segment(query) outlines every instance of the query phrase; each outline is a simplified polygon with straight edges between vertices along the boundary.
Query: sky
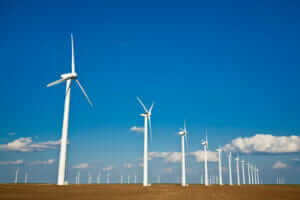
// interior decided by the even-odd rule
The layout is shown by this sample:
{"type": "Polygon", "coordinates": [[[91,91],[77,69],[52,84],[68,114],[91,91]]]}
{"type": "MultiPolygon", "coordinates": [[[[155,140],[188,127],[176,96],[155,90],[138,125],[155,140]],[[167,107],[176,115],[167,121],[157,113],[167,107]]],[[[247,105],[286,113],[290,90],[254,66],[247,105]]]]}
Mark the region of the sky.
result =
{"type": "Polygon", "coordinates": [[[180,175],[180,138],[177,134],[185,119],[188,130],[187,165],[187,183],[199,183],[203,172],[203,147],[201,143],[207,128],[209,156],[209,176],[217,176],[216,148],[224,149],[222,160],[224,171],[224,182],[228,183],[228,151],[233,152],[233,157],[239,157],[256,165],[261,171],[264,183],[275,183],[277,175],[283,177],[286,183],[300,183],[300,105],[300,80],[299,41],[300,25],[299,3],[294,1],[168,1],[42,1],[23,1],[5,0],[0,2],[0,47],[1,73],[0,86],[0,182],[14,182],[16,168],[20,169],[20,181],[23,181],[25,173],[29,174],[28,182],[39,182],[56,183],[57,169],[64,105],[65,83],[46,89],[47,84],[60,78],[61,74],[71,72],[71,51],[70,32],[74,34],[76,73],[95,107],[90,107],[78,86],[72,83],[71,96],[66,178],[70,183],[75,182],[76,173],[81,170],[81,183],[87,182],[88,173],[92,174],[94,182],[100,172],[102,182],[109,175],[111,182],[120,182],[120,176],[136,176],[139,183],[142,179],[143,143],[143,119],[140,115],[143,111],[136,99],[138,95],[148,108],[154,101],[152,116],[153,137],[149,144],[149,180],[154,183],[160,175],[161,181],[175,183],[180,175]]]}

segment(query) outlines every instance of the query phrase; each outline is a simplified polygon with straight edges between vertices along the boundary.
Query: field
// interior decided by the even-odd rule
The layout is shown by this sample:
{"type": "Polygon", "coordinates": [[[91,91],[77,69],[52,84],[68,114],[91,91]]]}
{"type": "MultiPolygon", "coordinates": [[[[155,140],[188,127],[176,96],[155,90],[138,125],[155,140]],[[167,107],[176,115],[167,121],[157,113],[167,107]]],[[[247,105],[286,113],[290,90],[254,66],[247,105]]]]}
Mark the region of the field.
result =
{"type": "Polygon", "coordinates": [[[218,200],[290,200],[300,200],[300,186],[296,185],[247,185],[238,187],[238,186],[213,186],[206,187],[199,185],[191,185],[187,188],[183,188],[179,185],[165,184],[160,184],[145,188],[140,185],[103,184],[97,185],[78,185],[60,186],[44,184],[0,184],[0,199],[11,200],[15,199],[22,200],[27,200],[31,199],[36,200],[83,200],[94,200],[98,199],[117,200],[125,199],[136,200],[184,200],[189,199],[218,200]]]}

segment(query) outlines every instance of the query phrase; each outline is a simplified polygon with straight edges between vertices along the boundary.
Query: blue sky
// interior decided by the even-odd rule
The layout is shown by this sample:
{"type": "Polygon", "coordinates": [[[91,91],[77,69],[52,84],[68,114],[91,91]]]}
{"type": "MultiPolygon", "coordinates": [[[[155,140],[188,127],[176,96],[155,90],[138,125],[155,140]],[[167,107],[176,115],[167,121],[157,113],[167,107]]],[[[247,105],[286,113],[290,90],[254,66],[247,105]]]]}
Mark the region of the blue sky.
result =
{"type": "MultiPolygon", "coordinates": [[[[94,175],[101,169],[112,166],[111,177],[115,181],[119,180],[119,174],[134,173],[136,170],[141,180],[141,169],[138,165],[143,154],[143,135],[129,130],[133,126],[143,127],[143,119],[139,115],[142,110],[135,98],[139,95],[147,106],[155,102],[152,121],[153,133],[153,140],[149,147],[151,152],[180,152],[180,139],[176,133],[186,119],[189,132],[189,152],[195,152],[202,148],[200,144],[207,127],[209,139],[209,148],[212,152],[218,147],[222,147],[238,137],[250,138],[258,134],[274,136],[278,141],[265,141],[276,148],[280,141],[279,135],[289,137],[289,143],[295,144],[297,150],[282,153],[282,147],[276,152],[267,152],[266,148],[259,152],[254,148],[245,156],[241,148],[236,150],[245,159],[251,160],[264,170],[266,182],[274,182],[274,176],[281,175],[290,183],[299,183],[300,174],[299,155],[299,124],[300,76],[298,53],[300,49],[299,32],[299,3],[292,1],[252,1],[247,3],[238,1],[211,1],[207,2],[187,1],[153,1],[149,2],[137,1],[78,1],[66,2],[52,1],[47,3],[36,1],[19,2],[15,1],[2,1],[0,8],[0,44],[1,72],[0,87],[2,95],[0,99],[0,145],[6,145],[21,138],[32,138],[32,143],[38,143],[59,140],[61,135],[65,84],[46,89],[46,84],[59,78],[60,74],[69,72],[71,68],[70,32],[74,33],[76,70],[81,82],[95,106],[92,110],[77,86],[72,84],[71,97],[67,180],[73,181],[77,170],[71,167],[83,163],[88,163],[88,169],[82,169],[84,178],[89,170],[94,175]],[[276,170],[271,167],[279,160],[287,166],[276,170]],[[123,167],[125,163],[130,163],[133,167],[129,169],[123,167]],[[293,134],[298,137],[290,138],[293,134]]],[[[31,170],[31,181],[56,182],[58,147],[50,145],[40,151],[21,152],[17,150],[0,150],[0,162],[22,160],[21,171],[31,170]],[[54,159],[55,163],[34,165],[29,163],[54,159]]],[[[154,181],[159,173],[168,182],[176,181],[180,167],[178,162],[170,163],[158,158],[153,158],[150,162],[150,175],[154,181]]],[[[188,180],[197,183],[203,170],[202,163],[198,163],[192,155],[188,159],[191,170],[188,180]]],[[[0,178],[2,182],[12,181],[17,164],[1,164],[0,178]]],[[[211,162],[211,173],[217,166],[215,162],[211,162]]],[[[224,153],[224,166],[226,158],[224,153]]]]}

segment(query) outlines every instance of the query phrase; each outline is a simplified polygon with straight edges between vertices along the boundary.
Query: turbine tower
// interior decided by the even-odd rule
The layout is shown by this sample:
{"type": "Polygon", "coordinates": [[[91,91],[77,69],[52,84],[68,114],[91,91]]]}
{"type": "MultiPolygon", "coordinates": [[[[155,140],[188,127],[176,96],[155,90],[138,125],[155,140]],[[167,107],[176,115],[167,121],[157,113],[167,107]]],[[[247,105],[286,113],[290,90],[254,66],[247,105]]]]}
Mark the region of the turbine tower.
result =
{"type": "Polygon", "coordinates": [[[247,169],[248,173],[248,184],[249,184],[253,183],[251,181],[251,176],[250,172],[251,174],[250,169],[250,164],[251,163],[247,162],[247,167],[248,171],[247,169]]]}
{"type": "Polygon", "coordinates": [[[97,184],[100,184],[101,180],[101,172],[99,170],[97,178],[97,184]]]}
{"type": "Polygon", "coordinates": [[[28,175],[27,172],[25,172],[24,183],[27,184],[28,175]]]}
{"type": "Polygon", "coordinates": [[[143,168],[144,168],[143,182],[143,186],[150,186],[150,184],[148,182],[148,127],[147,123],[149,120],[150,136],[151,138],[152,136],[151,119],[151,114],[154,104],[153,102],[149,110],[147,109],[139,97],[137,97],[138,102],[140,103],[143,108],[145,112],[146,113],[142,113],[141,116],[144,117],[144,164],[143,168]]]}
{"type": "Polygon", "coordinates": [[[221,155],[222,151],[222,149],[218,148],[220,149],[217,149],[218,155],[218,162],[219,176],[219,185],[223,185],[222,178],[222,162],[221,157],[222,153],[221,155]]]}
{"type": "Polygon", "coordinates": [[[231,164],[231,160],[232,156],[230,151],[228,157],[229,172],[229,185],[232,185],[232,177],[231,164]]]}
{"type": "Polygon", "coordinates": [[[207,133],[206,131],[206,140],[204,141],[202,141],[202,145],[204,146],[204,164],[205,180],[205,186],[208,186],[208,175],[207,160],[207,148],[208,144],[207,133]]]}
{"type": "Polygon", "coordinates": [[[260,184],[259,177],[259,169],[257,167],[256,171],[257,179],[257,184],[260,184]]]}
{"type": "Polygon", "coordinates": [[[257,173],[256,166],[253,166],[253,170],[254,180],[255,184],[257,184],[257,173]]]}
{"type": "Polygon", "coordinates": [[[181,141],[182,155],[182,179],[181,184],[183,187],[187,186],[186,181],[186,174],[185,157],[185,143],[187,139],[187,133],[186,124],[184,121],[184,128],[178,133],[181,137],[181,141]]]}
{"type": "Polygon", "coordinates": [[[235,161],[236,159],[236,166],[237,180],[237,185],[240,185],[240,179],[239,166],[239,157],[236,157],[235,161]]]}
{"type": "Polygon", "coordinates": [[[19,168],[16,169],[15,178],[15,184],[19,183],[18,182],[18,180],[19,168]]]}
{"type": "Polygon", "coordinates": [[[242,176],[243,184],[247,184],[245,182],[245,161],[243,160],[241,161],[242,171],[242,176]]]}
{"type": "Polygon", "coordinates": [[[76,81],[76,82],[82,91],[90,105],[93,106],[90,100],[82,86],[78,80],[78,76],[76,72],[75,71],[75,64],[74,49],[74,45],[73,36],[71,33],[72,58],[72,71],[71,73],[63,74],[61,75],[61,79],[53,82],[47,85],[47,87],[50,87],[66,81],[66,93],[65,97],[64,114],[62,133],[61,143],[60,150],[60,156],[58,172],[58,176],[57,185],[64,185],[65,183],[65,174],[67,146],[68,127],[69,123],[69,112],[70,102],[71,82],[72,80],[76,81]]]}
{"type": "Polygon", "coordinates": [[[251,184],[255,184],[254,179],[253,169],[253,165],[251,164],[250,163],[250,168],[251,180],[251,184]]]}

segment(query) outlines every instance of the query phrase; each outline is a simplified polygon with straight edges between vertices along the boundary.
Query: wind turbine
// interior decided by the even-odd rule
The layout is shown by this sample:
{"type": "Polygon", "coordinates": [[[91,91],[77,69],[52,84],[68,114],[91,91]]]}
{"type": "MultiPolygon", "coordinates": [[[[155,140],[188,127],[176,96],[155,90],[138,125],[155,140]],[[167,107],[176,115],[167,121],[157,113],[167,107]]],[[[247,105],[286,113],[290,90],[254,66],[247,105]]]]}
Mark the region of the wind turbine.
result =
{"type": "Polygon", "coordinates": [[[145,112],[145,113],[140,114],[143,118],[144,116],[144,164],[143,168],[144,168],[143,182],[143,186],[150,186],[150,184],[148,184],[148,127],[147,123],[149,120],[150,136],[152,138],[151,118],[151,114],[154,104],[153,102],[149,110],[147,109],[139,97],[137,97],[138,102],[140,103],[143,108],[145,112]]]}
{"type": "Polygon", "coordinates": [[[88,184],[91,184],[92,182],[92,177],[90,173],[88,173],[88,184]]]}
{"type": "Polygon", "coordinates": [[[120,183],[123,184],[123,176],[121,175],[120,179],[120,183]]]}
{"type": "Polygon", "coordinates": [[[16,169],[15,178],[15,184],[19,183],[18,182],[18,180],[19,168],[16,169]]]}
{"type": "Polygon", "coordinates": [[[223,185],[222,178],[222,162],[221,157],[222,149],[218,148],[220,149],[217,149],[218,155],[218,162],[219,176],[219,185],[223,185]]]}
{"type": "Polygon", "coordinates": [[[93,105],[90,100],[82,86],[78,80],[78,76],[76,72],[75,71],[75,64],[74,49],[74,45],[73,36],[71,33],[72,58],[72,72],[70,73],[63,74],[61,75],[61,79],[48,84],[47,87],[50,87],[66,81],[66,92],[64,110],[64,115],[62,133],[60,152],[60,156],[58,172],[58,176],[57,185],[64,185],[65,183],[65,167],[66,163],[67,143],[68,130],[69,120],[69,112],[70,102],[71,82],[72,80],[76,81],[76,82],[85,96],[88,102],[92,107],[93,105]]]}
{"type": "Polygon", "coordinates": [[[255,165],[253,168],[254,177],[255,183],[256,185],[257,183],[257,169],[255,165]]]}
{"type": "Polygon", "coordinates": [[[228,157],[229,172],[229,185],[232,185],[232,176],[231,165],[231,161],[232,155],[230,151],[228,157]]]}
{"type": "Polygon", "coordinates": [[[182,155],[182,180],[181,185],[184,187],[189,186],[186,183],[186,174],[185,157],[185,142],[187,139],[187,133],[186,124],[184,120],[184,128],[178,133],[181,137],[181,141],[182,155]]]}
{"type": "Polygon", "coordinates": [[[27,172],[25,172],[24,183],[27,184],[28,175],[27,172]]]}
{"type": "Polygon", "coordinates": [[[248,176],[248,184],[252,184],[251,180],[251,176],[250,167],[251,167],[249,162],[247,162],[248,176]]]}
{"type": "Polygon", "coordinates": [[[251,180],[251,184],[255,184],[254,179],[253,169],[253,165],[251,164],[250,163],[250,168],[251,180]]]}
{"type": "Polygon", "coordinates": [[[242,176],[243,184],[247,184],[245,182],[245,161],[243,160],[241,160],[242,172],[242,176]]]}
{"type": "Polygon", "coordinates": [[[256,175],[257,179],[256,177],[257,183],[257,184],[261,184],[259,182],[259,170],[260,169],[256,168],[256,175]]]}
{"type": "Polygon", "coordinates": [[[206,131],[206,140],[204,141],[202,141],[202,145],[204,146],[204,164],[205,180],[205,186],[208,186],[208,176],[207,161],[207,148],[208,144],[207,133],[207,129],[206,131]]]}
{"type": "Polygon", "coordinates": [[[239,187],[240,183],[240,179],[239,166],[239,157],[236,157],[235,161],[236,159],[236,166],[237,180],[237,184],[239,187]]]}
{"type": "Polygon", "coordinates": [[[101,172],[99,170],[97,177],[97,184],[100,184],[101,180],[101,172]]]}

